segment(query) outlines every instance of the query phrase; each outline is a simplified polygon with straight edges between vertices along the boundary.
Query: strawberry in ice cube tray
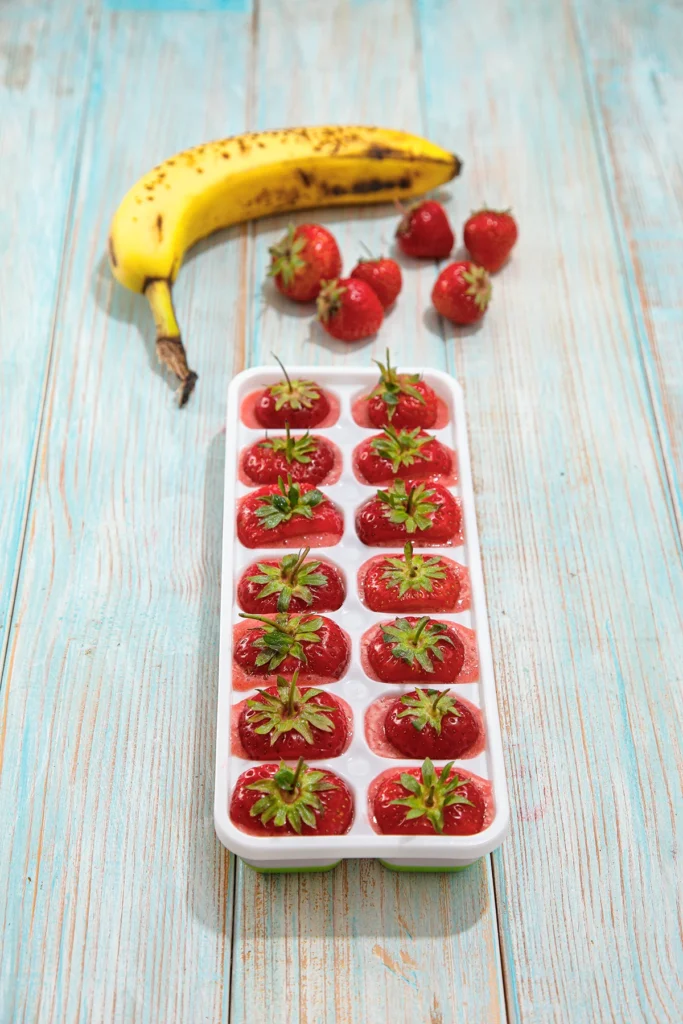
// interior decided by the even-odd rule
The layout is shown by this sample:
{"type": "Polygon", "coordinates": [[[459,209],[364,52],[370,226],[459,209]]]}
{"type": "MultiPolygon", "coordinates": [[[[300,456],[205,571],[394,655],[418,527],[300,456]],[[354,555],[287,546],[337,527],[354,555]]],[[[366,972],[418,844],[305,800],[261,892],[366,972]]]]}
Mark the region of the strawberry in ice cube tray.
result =
{"type": "Polygon", "coordinates": [[[331,408],[329,400],[321,387],[313,381],[305,379],[291,379],[282,363],[278,360],[285,379],[269,386],[255,396],[253,412],[256,420],[262,427],[284,429],[287,423],[292,429],[309,428],[319,425],[330,416],[331,408]]]}
{"type": "Polygon", "coordinates": [[[263,486],[239,501],[236,524],[238,539],[247,548],[292,546],[301,542],[315,542],[315,546],[331,546],[338,543],[343,533],[343,514],[323,492],[307,483],[294,483],[289,475],[286,481],[280,476],[277,484],[263,486]]]}
{"type": "Polygon", "coordinates": [[[417,427],[411,430],[387,425],[382,433],[366,439],[354,451],[354,467],[365,483],[376,484],[388,483],[396,478],[407,479],[428,479],[432,480],[451,475],[453,470],[453,457],[451,451],[432,435],[417,427]]]}
{"type": "MultiPolygon", "coordinates": [[[[348,635],[333,621],[325,616],[307,613],[295,615],[278,614],[271,618],[249,613],[240,613],[240,617],[247,620],[247,626],[235,626],[233,657],[235,666],[247,677],[267,677],[277,673],[290,674],[299,669],[301,677],[327,681],[339,679],[345,674],[350,658],[350,641],[348,635]]],[[[236,673],[235,686],[240,681],[236,673]]]]}
{"type": "Polygon", "coordinates": [[[465,661],[465,646],[455,624],[435,620],[426,615],[419,618],[414,616],[402,617],[373,626],[364,636],[362,644],[362,660],[367,663],[370,675],[380,681],[390,683],[433,682],[453,683],[457,680],[465,661]]]}
{"type": "Polygon", "coordinates": [[[343,603],[346,593],[344,577],[336,565],[321,559],[308,559],[310,548],[306,547],[296,554],[286,554],[280,559],[266,559],[250,564],[243,573],[237,588],[237,602],[244,611],[263,614],[272,612],[327,611],[337,610],[343,603]]]}
{"type": "Polygon", "coordinates": [[[427,487],[424,483],[414,484],[398,479],[386,490],[378,490],[375,496],[367,499],[356,512],[356,528],[359,539],[366,545],[382,546],[411,539],[416,545],[444,545],[462,543],[462,515],[460,503],[444,486],[437,484],[427,487]]]}
{"type": "Polygon", "coordinates": [[[450,612],[463,610],[469,606],[469,576],[466,568],[443,556],[432,556],[414,553],[412,541],[406,541],[403,556],[384,555],[375,557],[360,568],[359,581],[362,600],[372,611],[387,612],[450,612]]]}
{"type": "Polygon", "coordinates": [[[333,695],[314,687],[304,686],[298,687],[298,669],[290,681],[279,675],[275,686],[259,690],[257,696],[246,701],[240,713],[238,724],[239,737],[247,756],[256,760],[265,760],[274,756],[293,759],[303,756],[309,759],[318,759],[338,756],[345,750],[349,733],[347,714],[341,702],[333,695]]]}
{"type": "Polygon", "coordinates": [[[440,771],[428,757],[420,767],[395,769],[384,773],[370,789],[370,811],[378,832],[395,835],[471,835],[480,832],[486,826],[487,810],[487,794],[470,776],[453,768],[453,762],[446,763],[440,771]]]}
{"type": "Polygon", "coordinates": [[[432,388],[421,379],[419,374],[398,373],[397,369],[391,366],[389,349],[386,351],[386,365],[375,360],[380,369],[380,380],[368,397],[367,411],[369,420],[373,426],[380,427],[391,425],[396,428],[416,428],[427,429],[436,425],[439,409],[438,397],[432,388]]]}
{"type": "Polygon", "coordinates": [[[316,485],[325,481],[334,470],[337,457],[335,446],[323,437],[313,436],[308,432],[297,437],[291,435],[288,422],[285,436],[266,437],[247,447],[242,453],[241,462],[242,472],[249,482],[257,484],[276,484],[280,478],[285,478],[289,475],[294,482],[316,485]]]}
{"type": "Polygon", "coordinates": [[[385,736],[399,753],[408,758],[458,759],[467,756],[472,749],[478,747],[482,738],[482,729],[479,717],[471,707],[449,691],[417,687],[412,691],[399,697],[389,705],[384,721],[385,736]]]}
{"type": "Polygon", "coordinates": [[[230,816],[235,825],[249,833],[272,836],[281,835],[340,835],[348,832],[353,820],[353,799],[347,784],[337,775],[329,771],[310,768],[301,757],[295,768],[290,767],[284,762],[252,766],[238,778],[230,803],[230,816]]]}

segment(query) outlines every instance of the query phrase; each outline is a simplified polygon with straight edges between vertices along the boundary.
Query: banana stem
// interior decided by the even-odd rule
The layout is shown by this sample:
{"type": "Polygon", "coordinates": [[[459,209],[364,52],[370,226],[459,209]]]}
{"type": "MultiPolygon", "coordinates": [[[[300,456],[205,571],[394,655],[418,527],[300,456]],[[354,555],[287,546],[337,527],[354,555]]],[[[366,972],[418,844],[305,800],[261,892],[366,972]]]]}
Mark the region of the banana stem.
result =
{"type": "Polygon", "coordinates": [[[175,374],[181,383],[177,393],[179,406],[184,406],[192,393],[197,379],[197,374],[188,367],[185,349],[183,344],[172,301],[170,282],[162,278],[148,282],[144,293],[150,305],[156,328],[156,349],[159,360],[175,374]]]}

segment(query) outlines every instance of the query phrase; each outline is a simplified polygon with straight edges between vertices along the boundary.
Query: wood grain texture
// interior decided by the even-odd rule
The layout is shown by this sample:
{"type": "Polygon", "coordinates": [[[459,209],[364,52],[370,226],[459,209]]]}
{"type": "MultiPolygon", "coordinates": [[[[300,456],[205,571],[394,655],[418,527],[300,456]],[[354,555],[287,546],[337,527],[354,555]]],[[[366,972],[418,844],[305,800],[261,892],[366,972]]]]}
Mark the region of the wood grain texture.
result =
{"type": "MultiPolygon", "coordinates": [[[[505,1020],[494,906],[490,896],[490,870],[485,863],[465,875],[439,879],[392,875],[373,862],[348,862],[334,874],[265,879],[238,865],[233,969],[232,1024],[268,1021],[279,1024],[367,1024],[386,1020],[438,1024],[505,1020]]],[[[266,0],[260,4],[254,109],[257,129],[292,124],[361,121],[420,131],[420,57],[410,1],[378,0],[352,7],[345,3],[322,5],[312,0],[266,0]]],[[[424,317],[435,267],[406,260],[404,293],[375,340],[351,346],[332,341],[312,319],[310,310],[298,310],[279,298],[270,282],[265,285],[269,245],[287,229],[288,216],[253,224],[253,327],[246,357],[249,365],[270,361],[270,351],[291,362],[334,363],[366,361],[390,344],[395,357],[445,368],[444,342],[425,328],[424,317]]],[[[348,271],[362,254],[361,241],[376,253],[392,251],[398,214],[384,206],[374,210],[326,211],[318,218],[336,232],[348,271]]],[[[304,222],[312,217],[307,212],[292,219],[304,222]]]]}
{"type": "Polygon", "coordinates": [[[227,381],[241,361],[240,232],[226,248],[207,247],[187,265],[176,296],[203,385],[184,416],[174,405],[172,384],[158,373],[152,347],[153,328],[144,300],[115,287],[105,263],[107,223],[123,191],[142,172],[176,149],[244,128],[248,98],[251,16],[243,14],[119,14],[103,15],[75,203],[73,236],[64,265],[44,426],[9,654],[0,699],[0,914],[0,1021],[136,1022],[226,1020],[228,1015],[232,886],[230,860],[213,833],[212,809],[225,399],[227,381]]]}
{"type": "Polygon", "coordinates": [[[683,260],[683,163],[680,142],[683,132],[683,7],[677,3],[608,2],[599,7],[577,0],[576,19],[607,189],[612,204],[615,233],[622,255],[625,282],[632,308],[633,325],[652,399],[679,528],[683,533],[683,353],[680,342],[683,327],[683,290],[680,283],[683,260]]]}
{"type": "Polygon", "coordinates": [[[22,548],[26,513],[51,346],[51,336],[65,234],[67,229],[85,99],[88,93],[94,17],[80,3],[65,2],[51,15],[49,3],[34,3],[29,10],[18,0],[11,0],[0,9],[0,261],[1,300],[0,305],[0,577],[0,666],[8,634],[8,620],[15,592],[15,579],[22,548]]]}
{"type": "MultiPolygon", "coordinates": [[[[262,1],[254,11],[246,0],[112,0],[81,9],[61,3],[4,6],[0,18],[0,143],[12,162],[0,161],[0,269],[5,287],[0,312],[0,570],[10,582],[28,523],[0,700],[0,1022],[230,1021],[234,1024],[437,1024],[678,1022],[683,1001],[680,898],[682,572],[680,539],[681,367],[678,345],[680,12],[673,3],[493,0],[485,9],[439,0],[262,1]],[[466,390],[479,519],[514,816],[512,836],[493,861],[452,877],[391,875],[372,862],[349,862],[330,875],[262,877],[231,861],[215,840],[211,816],[226,386],[233,372],[270,356],[324,363],[368,359],[388,343],[399,357],[454,371],[466,390]],[[514,260],[494,281],[494,302],[481,328],[455,332],[427,311],[435,266],[405,264],[405,294],[373,344],[342,348],[285,306],[263,282],[269,243],[283,231],[287,217],[237,229],[198,247],[174,290],[199,388],[182,414],[173,406],[173,384],[157,368],[145,301],[114,286],[103,260],[108,219],[129,182],[174,150],[245,127],[370,119],[425,133],[465,157],[465,174],[446,191],[455,225],[483,200],[516,207],[522,234],[514,260]]],[[[350,267],[363,240],[374,251],[390,249],[396,217],[392,210],[328,214],[350,267]]],[[[12,610],[12,584],[0,595],[0,624],[12,610]]]]}
{"type": "Polygon", "coordinates": [[[420,4],[429,133],[440,138],[449,126],[467,161],[459,210],[481,204],[514,205],[522,229],[512,264],[495,278],[493,303],[480,331],[448,331],[457,374],[466,390],[479,521],[513,805],[512,835],[494,861],[510,1017],[524,1021],[679,1021],[683,973],[677,881],[680,877],[681,701],[680,639],[683,591],[680,551],[661,451],[611,219],[571,10],[557,5],[501,2],[488,5],[486,25],[446,2],[420,4]]]}

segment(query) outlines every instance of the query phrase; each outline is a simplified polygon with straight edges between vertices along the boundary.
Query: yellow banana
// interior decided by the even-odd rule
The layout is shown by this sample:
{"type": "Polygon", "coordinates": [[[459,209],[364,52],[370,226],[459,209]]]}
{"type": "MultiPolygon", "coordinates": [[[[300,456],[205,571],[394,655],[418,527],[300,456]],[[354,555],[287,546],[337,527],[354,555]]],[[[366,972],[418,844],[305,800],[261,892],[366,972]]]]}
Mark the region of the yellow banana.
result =
{"type": "Polygon", "coordinates": [[[198,146],[168,159],[141,178],[125,196],[113,217],[109,238],[109,258],[114,276],[123,286],[146,295],[155,318],[157,355],[180,379],[179,401],[182,406],[192,392],[197,376],[189,367],[173,307],[171,289],[187,249],[210,233],[247,220],[293,210],[322,206],[384,202],[425,193],[459,174],[460,159],[421,137],[390,129],[356,126],[326,126],[250,133],[198,146]]]}

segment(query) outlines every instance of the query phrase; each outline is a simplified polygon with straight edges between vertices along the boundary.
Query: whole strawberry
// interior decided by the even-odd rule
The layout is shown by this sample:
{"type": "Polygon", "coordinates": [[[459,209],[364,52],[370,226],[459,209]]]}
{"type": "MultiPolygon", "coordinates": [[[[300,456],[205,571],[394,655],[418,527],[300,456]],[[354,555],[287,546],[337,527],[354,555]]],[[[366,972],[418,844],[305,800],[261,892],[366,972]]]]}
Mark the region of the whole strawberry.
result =
{"type": "Polygon", "coordinates": [[[407,210],[397,229],[396,235],[399,247],[407,255],[412,257],[440,259],[449,256],[454,244],[454,235],[443,206],[434,200],[427,200],[407,210]]]}
{"type": "Polygon", "coordinates": [[[488,275],[484,269],[469,261],[462,261],[448,265],[439,275],[432,290],[432,301],[438,313],[457,324],[463,325],[474,323],[483,317],[491,297],[491,285],[488,275]]]}
{"type": "Polygon", "coordinates": [[[283,295],[298,302],[311,302],[318,296],[323,280],[340,276],[342,267],[340,252],[335,239],[328,230],[318,224],[305,224],[295,227],[291,223],[286,234],[277,244],[270,247],[271,265],[268,274],[274,278],[276,286],[283,295]]]}
{"type": "Polygon", "coordinates": [[[400,267],[394,260],[383,257],[377,258],[361,258],[351,272],[350,277],[364,281],[372,287],[385,310],[393,304],[402,288],[402,277],[400,267]]]}
{"type": "Polygon", "coordinates": [[[384,312],[382,305],[374,290],[367,282],[353,278],[325,281],[317,299],[318,316],[324,329],[333,337],[346,342],[354,342],[375,334],[383,322],[384,312]]]}
{"type": "Polygon", "coordinates": [[[499,270],[507,260],[518,236],[517,225],[509,210],[501,211],[482,209],[472,214],[465,224],[464,231],[464,243],[474,262],[491,272],[499,270]]]}

